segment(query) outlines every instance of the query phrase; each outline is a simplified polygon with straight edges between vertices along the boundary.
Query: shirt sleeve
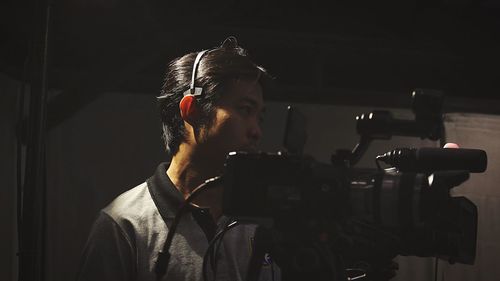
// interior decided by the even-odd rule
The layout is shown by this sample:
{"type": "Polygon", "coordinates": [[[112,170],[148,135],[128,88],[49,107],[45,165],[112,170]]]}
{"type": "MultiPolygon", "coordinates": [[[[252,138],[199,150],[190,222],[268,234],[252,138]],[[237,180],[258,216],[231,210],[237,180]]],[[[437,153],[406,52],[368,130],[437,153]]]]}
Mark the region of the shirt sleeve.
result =
{"type": "Polygon", "coordinates": [[[136,262],[135,251],[129,238],[117,222],[106,213],[101,211],[92,228],[81,258],[81,263],[77,277],[77,281],[93,281],[97,280],[116,281],[124,281],[135,280],[136,262]]]}

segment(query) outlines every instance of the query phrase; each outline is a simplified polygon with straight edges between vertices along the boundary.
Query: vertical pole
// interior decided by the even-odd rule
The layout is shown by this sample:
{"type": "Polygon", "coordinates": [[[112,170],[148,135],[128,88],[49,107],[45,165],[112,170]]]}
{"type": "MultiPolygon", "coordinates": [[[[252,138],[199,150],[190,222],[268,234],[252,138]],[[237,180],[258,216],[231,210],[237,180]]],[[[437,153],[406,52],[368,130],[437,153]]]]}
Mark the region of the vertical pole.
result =
{"type": "Polygon", "coordinates": [[[33,50],[31,54],[31,90],[29,100],[29,113],[27,119],[27,132],[25,178],[22,193],[22,204],[21,225],[17,227],[21,233],[21,239],[19,247],[19,281],[44,281],[45,255],[44,247],[45,237],[45,195],[46,191],[45,162],[45,139],[46,135],[47,95],[48,44],[51,7],[48,0],[34,0],[33,32],[33,50]]]}

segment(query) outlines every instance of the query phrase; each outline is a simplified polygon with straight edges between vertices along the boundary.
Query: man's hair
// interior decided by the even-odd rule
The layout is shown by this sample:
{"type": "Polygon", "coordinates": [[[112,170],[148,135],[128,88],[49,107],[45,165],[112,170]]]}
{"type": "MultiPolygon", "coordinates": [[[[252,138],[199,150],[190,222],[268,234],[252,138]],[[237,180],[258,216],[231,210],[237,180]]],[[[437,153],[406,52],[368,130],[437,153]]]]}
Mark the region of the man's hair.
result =
{"type": "MultiPolygon", "coordinates": [[[[223,96],[231,82],[238,79],[254,81],[258,81],[264,89],[268,88],[271,79],[264,68],[255,64],[248,56],[246,50],[238,46],[234,37],[229,37],[220,47],[208,51],[200,61],[196,75],[195,86],[204,88],[201,96],[196,96],[196,103],[201,114],[200,125],[209,125],[213,117],[215,103],[223,96]]],[[[197,55],[197,51],[175,59],[168,65],[160,96],[158,99],[163,131],[162,135],[166,150],[171,155],[176,155],[180,144],[187,138],[183,120],[180,115],[179,103],[183,97],[183,93],[190,88],[194,61],[197,55]]]]}

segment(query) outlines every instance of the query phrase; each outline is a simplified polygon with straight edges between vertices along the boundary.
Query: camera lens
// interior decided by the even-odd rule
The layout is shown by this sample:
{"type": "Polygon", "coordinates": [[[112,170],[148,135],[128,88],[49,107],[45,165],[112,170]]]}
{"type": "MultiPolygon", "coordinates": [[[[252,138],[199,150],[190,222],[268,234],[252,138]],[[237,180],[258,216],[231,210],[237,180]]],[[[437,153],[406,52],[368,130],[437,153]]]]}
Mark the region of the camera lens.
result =
{"type": "Polygon", "coordinates": [[[358,169],[360,170],[355,170],[351,182],[351,189],[350,196],[352,211],[353,215],[372,219],[376,222],[388,227],[398,229],[414,225],[419,219],[419,211],[421,192],[427,185],[427,180],[425,174],[415,173],[404,173],[400,172],[395,169],[387,169],[382,172],[358,169]]]}

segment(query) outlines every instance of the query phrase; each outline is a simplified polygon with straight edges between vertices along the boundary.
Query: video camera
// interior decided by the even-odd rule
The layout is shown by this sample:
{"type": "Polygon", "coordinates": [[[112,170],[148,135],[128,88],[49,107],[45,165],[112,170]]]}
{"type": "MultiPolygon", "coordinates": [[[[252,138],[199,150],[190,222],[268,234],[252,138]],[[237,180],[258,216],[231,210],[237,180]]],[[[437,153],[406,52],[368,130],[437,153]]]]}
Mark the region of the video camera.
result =
{"type": "Polygon", "coordinates": [[[377,169],[354,168],[373,139],[389,140],[393,135],[408,136],[438,140],[443,137],[442,107],[444,95],[437,91],[418,89],[412,93],[414,120],[400,120],[393,118],[389,111],[376,111],[356,117],[360,140],[353,150],[338,150],[331,158],[331,163],[321,163],[302,153],[305,137],[304,116],[296,109],[289,107],[285,143],[286,151],[266,153],[233,152],[228,155],[225,168],[224,179],[223,213],[236,219],[251,219],[259,224],[254,244],[254,251],[249,271],[250,280],[257,279],[264,252],[270,253],[282,271],[283,280],[387,280],[393,276],[388,265],[396,255],[435,257],[458,263],[473,264],[475,259],[477,224],[477,207],[465,197],[450,197],[449,190],[467,180],[470,173],[485,172],[487,159],[485,151],[476,149],[422,148],[398,148],[376,157],[377,169]],[[382,169],[379,162],[385,162],[391,168],[382,169]]]}

